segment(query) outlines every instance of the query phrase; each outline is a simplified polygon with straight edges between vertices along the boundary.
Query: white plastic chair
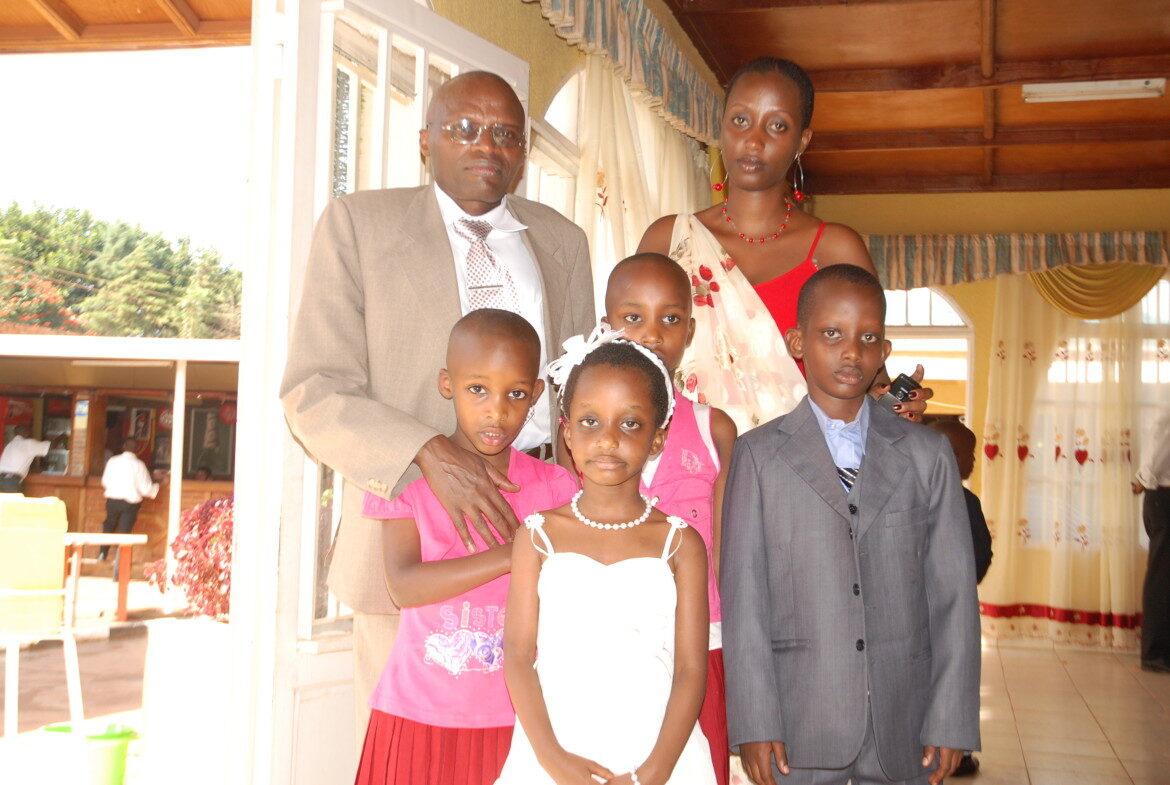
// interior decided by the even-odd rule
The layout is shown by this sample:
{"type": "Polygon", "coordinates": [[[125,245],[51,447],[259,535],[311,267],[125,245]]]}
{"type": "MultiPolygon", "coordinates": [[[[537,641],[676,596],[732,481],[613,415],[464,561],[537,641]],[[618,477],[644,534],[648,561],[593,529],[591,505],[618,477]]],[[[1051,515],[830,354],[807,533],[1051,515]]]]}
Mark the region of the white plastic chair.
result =
{"type": "MultiPolygon", "coordinates": [[[[5,647],[4,736],[14,736],[17,732],[20,648],[23,644],[56,639],[63,642],[70,717],[74,727],[79,727],[84,717],[76,641],[73,634],[74,612],[78,570],[73,564],[68,581],[64,580],[64,535],[67,525],[64,503],[57,498],[29,498],[19,494],[0,494],[0,637],[5,647]]],[[[72,560],[79,559],[76,549],[72,560]]]]}

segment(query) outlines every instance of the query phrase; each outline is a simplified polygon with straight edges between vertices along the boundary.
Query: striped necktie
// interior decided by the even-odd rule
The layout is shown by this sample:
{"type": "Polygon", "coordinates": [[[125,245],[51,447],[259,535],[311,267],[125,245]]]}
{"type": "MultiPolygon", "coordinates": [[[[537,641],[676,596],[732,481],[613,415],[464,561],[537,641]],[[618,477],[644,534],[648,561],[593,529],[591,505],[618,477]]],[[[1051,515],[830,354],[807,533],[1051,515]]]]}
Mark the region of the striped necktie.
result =
{"type": "Polygon", "coordinates": [[[847,493],[850,492],[859,474],[859,469],[855,468],[847,468],[837,467],[837,471],[839,478],[847,493]]]}

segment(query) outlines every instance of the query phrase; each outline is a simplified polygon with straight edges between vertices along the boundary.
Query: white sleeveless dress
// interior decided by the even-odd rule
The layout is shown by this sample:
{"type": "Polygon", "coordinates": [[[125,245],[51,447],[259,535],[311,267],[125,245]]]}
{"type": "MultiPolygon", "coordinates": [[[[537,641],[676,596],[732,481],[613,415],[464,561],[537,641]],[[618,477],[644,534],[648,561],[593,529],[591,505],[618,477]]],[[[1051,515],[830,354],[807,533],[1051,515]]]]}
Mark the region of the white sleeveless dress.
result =
{"type": "MultiPolygon", "coordinates": [[[[677,589],[668,561],[677,548],[678,532],[688,524],[673,515],[661,556],[631,558],[607,565],[578,552],[556,552],[543,528],[544,518],[539,512],[524,520],[538,550],[546,555],[538,581],[540,612],[537,631],[538,660],[535,665],[554,732],[563,749],[597,762],[619,775],[638,768],[649,756],[660,732],[673,679],[677,589]]],[[[517,720],[508,757],[496,785],[552,785],[553,780],[540,765],[521,724],[517,720]]],[[[669,785],[716,785],[708,744],[696,723],[669,781],[669,785]]]]}

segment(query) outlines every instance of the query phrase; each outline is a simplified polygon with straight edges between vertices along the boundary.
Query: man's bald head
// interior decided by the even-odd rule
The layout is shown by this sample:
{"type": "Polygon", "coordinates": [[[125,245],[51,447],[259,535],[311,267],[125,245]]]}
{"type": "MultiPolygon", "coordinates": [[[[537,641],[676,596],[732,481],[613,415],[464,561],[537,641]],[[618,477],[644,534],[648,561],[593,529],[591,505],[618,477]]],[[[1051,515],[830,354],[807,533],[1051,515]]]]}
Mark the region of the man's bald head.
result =
{"type": "Polygon", "coordinates": [[[428,124],[444,121],[444,114],[450,104],[469,95],[493,95],[510,104],[523,120],[524,114],[523,105],[512,87],[503,77],[488,71],[469,71],[458,75],[440,85],[433,95],[427,111],[426,120],[428,124]]]}
{"type": "Polygon", "coordinates": [[[523,106],[511,86],[498,75],[481,71],[472,71],[454,77],[436,90],[427,111],[427,123],[420,133],[420,152],[427,162],[436,185],[468,215],[481,215],[495,208],[519,181],[526,157],[525,138],[526,121],[523,106]]]}

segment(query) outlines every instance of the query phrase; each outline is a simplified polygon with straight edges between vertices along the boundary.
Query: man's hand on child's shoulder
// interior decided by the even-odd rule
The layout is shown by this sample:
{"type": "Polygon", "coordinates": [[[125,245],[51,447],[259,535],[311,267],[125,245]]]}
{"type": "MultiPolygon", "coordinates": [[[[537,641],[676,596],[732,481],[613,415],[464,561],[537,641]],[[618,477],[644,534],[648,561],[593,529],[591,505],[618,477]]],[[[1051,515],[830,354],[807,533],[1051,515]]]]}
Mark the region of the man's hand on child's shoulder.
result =
{"type": "Polygon", "coordinates": [[[953,774],[963,756],[964,750],[953,749],[948,747],[937,747],[928,745],[923,747],[923,755],[922,766],[927,769],[932,763],[937,753],[939,761],[938,768],[930,774],[929,781],[930,785],[940,785],[945,779],[953,774]]]}
{"type": "Polygon", "coordinates": [[[788,764],[785,744],[780,741],[763,741],[759,742],[747,742],[740,745],[741,760],[746,774],[757,785],[779,785],[773,775],[772,758],[775,757],[776,765],[782,775],[787,775],[791,772],[788,764]]]}

